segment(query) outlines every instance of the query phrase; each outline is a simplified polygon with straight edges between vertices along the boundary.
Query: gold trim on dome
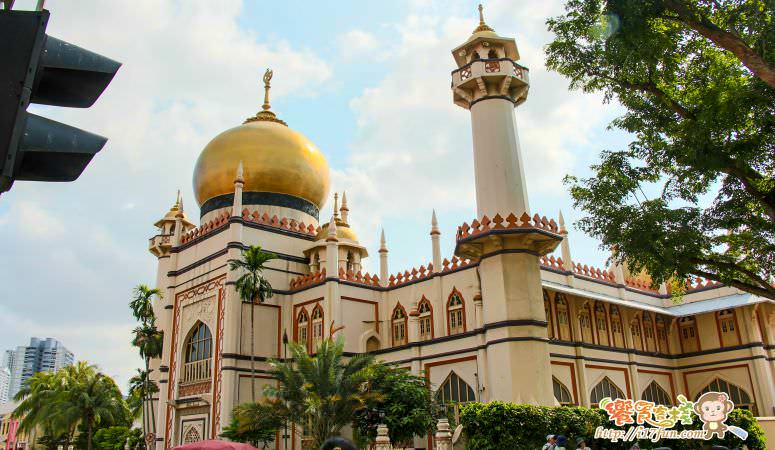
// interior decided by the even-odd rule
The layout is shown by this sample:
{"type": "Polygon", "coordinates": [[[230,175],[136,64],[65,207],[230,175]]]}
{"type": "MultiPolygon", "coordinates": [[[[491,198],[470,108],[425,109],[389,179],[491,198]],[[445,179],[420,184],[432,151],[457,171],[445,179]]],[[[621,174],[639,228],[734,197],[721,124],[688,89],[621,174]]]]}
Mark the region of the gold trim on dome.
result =
{"type": "Polygon", "coordinates": [[[263,77],[265,94],[264,92],[264,102],[262,106],[262,111],[258,112],[255,116],[247,118],[243,123],[244,124],[256,121],[269,121],[278,123],[287,126],[287,123],[276,117],[276,114],[270,110],[269,92],[271,87],[270,82],[274,73],[271,69],[267,68],[263,77]]]}
{"type": "Polygon", "coordinates": [[[480,3],[478,7],[480,19],[479,26],[475,29],[473,33],[475,33],[487,31],[494,32],[494,29],[487,25],[484,20],[483,13],[483,7],[481,3],[480,3]]]}

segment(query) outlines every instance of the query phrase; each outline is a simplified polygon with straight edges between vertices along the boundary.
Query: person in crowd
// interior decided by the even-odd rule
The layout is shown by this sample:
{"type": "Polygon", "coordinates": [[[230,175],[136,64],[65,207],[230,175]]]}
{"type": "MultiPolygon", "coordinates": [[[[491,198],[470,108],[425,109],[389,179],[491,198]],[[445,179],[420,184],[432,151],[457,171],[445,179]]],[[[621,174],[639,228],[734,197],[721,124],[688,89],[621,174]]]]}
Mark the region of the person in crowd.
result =
{"type": "Polygon", "coordinates": [[[552,434],[546,436],[547,441],[542,448],[542,450],[554,450],[555,448],[556,440],[556,436],[552,434]]]}
{"type": "Polygon", "coordinates": [[[592,450],[587,445],[584,437],[578,437],[576,440],[577,450],[592,450]]]}
{"type": "Polygon", "coordinates": [[[563,435],[558,435],[556,438],[556,443],[554,448],[557,450],[566,450],[566,447],[568,443],[567,437],[563,435]]]}

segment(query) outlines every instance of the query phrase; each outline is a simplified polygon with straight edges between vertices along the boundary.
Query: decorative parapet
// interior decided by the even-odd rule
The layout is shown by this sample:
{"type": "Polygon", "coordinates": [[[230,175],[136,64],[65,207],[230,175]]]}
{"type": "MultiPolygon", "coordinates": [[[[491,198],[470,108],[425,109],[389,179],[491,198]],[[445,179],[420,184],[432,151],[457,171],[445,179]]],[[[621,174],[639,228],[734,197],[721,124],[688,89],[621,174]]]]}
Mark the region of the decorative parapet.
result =
{"type": "Polygon", "coordinates": [[[343,268],[339,268],[339,276],[340,280],[348,281],[354,283],[361,284],[369,286],[379,286],[379,279],[376,274],[370,275],[367,271],[364,275],[359,270],[356,274],[351,270],[347,271],[343,268]]]}
{"type": "Polygon", "coordinates": [[[412,268],[412,270],[406,270],[390,276],[388,279],[388,286],[391,287],[397,286],[409,283],[409,282],[421,280],[429,278],[433,273],[433,268],[432,263],[428,263],[428,266],[421,265],[420,268],[412,268]]]}
{"type": "Polygon", "coordinates": [[[539,261],[541,266],[557,270],[565,270],[563,261],[561,257],[555,258],[553,255],[547,256],[546,255],[541,257],[539,261]]]}
{"type": "Polygon", "coordinates": [[[304,275],[298,277],[290,281],[289,286],[291,290],[297,290],[307,286],[319,283],[325,281],[326,275],[326,271],[324,267],[323,269],[317,272],[304,275]]]}
{"type": "Polygon", "coordinates": [[[317,231],[315,226],[311,224],[307,225],[302,221],[298,221],[294,219],[281,218],[281,219],[274,215],[270,217],[266,212],[262,215],[257,211],[250,213],[247,208],[242,211],[242,218],[243,220],[260,224],[276,228],[299,233],[311,236],[315,236],[317,231]]]}
{"type": "Polygon", "coordinates": [[[598,269],[600,268],[591,267],[585,264],[583,265],[579,263],[573,265],[573,272],[578,275],[596,280],[602,281],[608,283],[614,283],[616,282],[614,273],[611,271],[598,269]]]}
{"type": "Polygon", "coordinates": [[[228,211],[225,211],[206,223],[195,229],[181,236],[181,244],[184,244],[195,239],[210,233],[227,225],[230,215],[228,211]]]}
{"type": "Polygon", "coordinates": [[[527,213],[523,213],[519,218],[511,212],[505,219],[498,213],[491,219],[484,215],[481,220],[474,219],[471,224],[465,223],[458,227],[456,239],[459,241],[496,230],[536,229],[545,231],[556,234],[559,234],[559,225],[552,219],[547,219],[544,215],[543,217],[536,214],[531,218],[527,213]]]}

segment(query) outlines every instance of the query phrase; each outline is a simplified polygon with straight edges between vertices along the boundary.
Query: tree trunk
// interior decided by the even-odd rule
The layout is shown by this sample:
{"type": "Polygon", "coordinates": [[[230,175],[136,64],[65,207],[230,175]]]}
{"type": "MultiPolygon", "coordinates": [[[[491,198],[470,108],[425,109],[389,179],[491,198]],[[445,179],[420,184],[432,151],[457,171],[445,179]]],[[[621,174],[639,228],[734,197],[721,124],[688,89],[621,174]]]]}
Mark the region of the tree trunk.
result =
{"type": "Polygon", "coordinates": [[[254,332],[254,301],[251,301],[251,331],[250,335],[251,341],[251,385],[252,401],[256,403],[255,380],[255,369],[254,332]]]}
{"type": "Polygon", "coordinates": [[[87,426],[87,450],[92,450],[93,448],[92,440],[93,430],[93,425],[92,420],[89,420],[87,426]]]}

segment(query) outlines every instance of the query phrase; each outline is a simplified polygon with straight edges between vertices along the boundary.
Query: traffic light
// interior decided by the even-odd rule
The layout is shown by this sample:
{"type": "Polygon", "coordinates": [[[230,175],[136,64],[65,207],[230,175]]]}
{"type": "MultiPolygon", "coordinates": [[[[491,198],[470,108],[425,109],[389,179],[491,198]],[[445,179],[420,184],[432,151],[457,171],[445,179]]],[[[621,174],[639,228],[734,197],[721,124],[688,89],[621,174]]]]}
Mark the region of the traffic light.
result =
{"type": "Polygon", "coordinates": [[[87,108],[92,106],[113,78],[121,64],[108,58],[47,35],[45,31],[49,18],[49,11],[24,11],[0,10],[0,116],[0,193],[9,190],[15,180],[42,181],[72,181],[78,178],[93,157],[107,143],[107,138],[27,112],[26,108],[31,103],[69,107],[87,108]]]}

